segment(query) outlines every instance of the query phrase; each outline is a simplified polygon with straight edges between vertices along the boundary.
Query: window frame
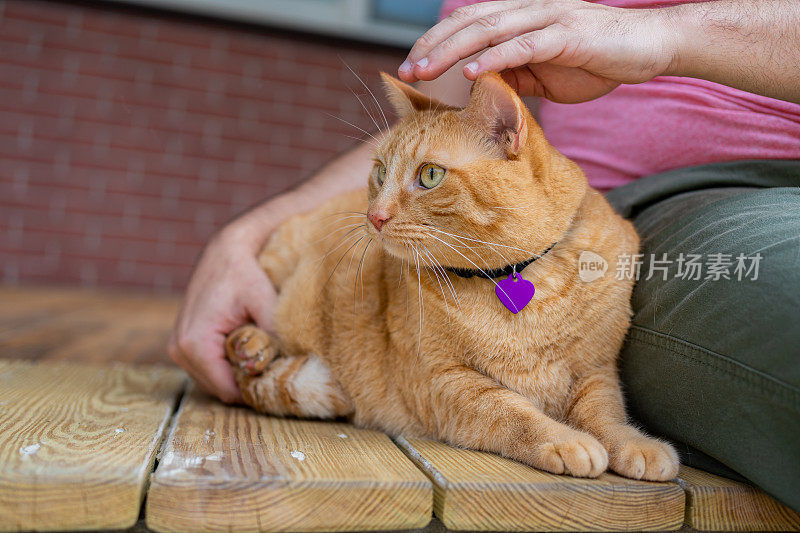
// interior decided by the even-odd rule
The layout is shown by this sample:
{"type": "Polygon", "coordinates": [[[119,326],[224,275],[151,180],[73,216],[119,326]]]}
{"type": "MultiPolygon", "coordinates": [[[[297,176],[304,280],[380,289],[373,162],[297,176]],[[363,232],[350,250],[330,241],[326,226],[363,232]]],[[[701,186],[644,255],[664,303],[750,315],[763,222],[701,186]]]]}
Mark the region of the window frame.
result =
{"type": "Polygon", "coordinates": [[[424,26],[396,21],[379,20],[373,13],[373,0],[106,0],[113,2],[131,4],[182,11],[196,14],[316,33],[350,39],[401,47],[408,47],[428,29],[424,26]]]}

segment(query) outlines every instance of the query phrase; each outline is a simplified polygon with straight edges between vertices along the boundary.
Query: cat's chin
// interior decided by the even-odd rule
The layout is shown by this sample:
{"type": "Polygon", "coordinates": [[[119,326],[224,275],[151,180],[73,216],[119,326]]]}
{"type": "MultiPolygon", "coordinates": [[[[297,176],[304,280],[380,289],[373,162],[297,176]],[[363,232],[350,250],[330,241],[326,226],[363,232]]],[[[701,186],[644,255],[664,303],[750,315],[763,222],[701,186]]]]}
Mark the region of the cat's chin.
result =
{"type": "Polygon", "coordinates": [[[377,240],[380,244],[384,251],[390,255],[399,259],[409,259],[411,255],[406,247],[402,245],[394,243],[386,238],[378,238],[377,240]]]}
{"type": "Polygon", "coordinates": [[[410,248],[402,244],[396,243],[386,238],[379,238],[378,241],[386,253],[391,256],[401,260],[407,261],[412,264],[415,260],[414,255],[411,251],[410,248]]]}

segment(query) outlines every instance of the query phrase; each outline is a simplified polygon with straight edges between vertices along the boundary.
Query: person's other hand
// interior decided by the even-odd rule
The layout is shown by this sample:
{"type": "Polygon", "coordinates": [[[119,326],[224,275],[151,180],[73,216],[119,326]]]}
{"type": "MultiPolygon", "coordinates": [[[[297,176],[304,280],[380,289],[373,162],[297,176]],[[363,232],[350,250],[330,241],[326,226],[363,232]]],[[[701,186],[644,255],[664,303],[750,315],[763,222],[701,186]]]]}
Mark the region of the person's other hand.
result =
{"type": "Polygon", "coordinates": [[[233,377],[232,370],[226,358],[224,344],[227,334],[237,327],[253,320],[262,329],[271,329],[273,308],[277,295],[272,283],[260,267],[256,258],[257,246],[248,239],[241,237],[241,233],[228,229],[215,236],[207,246],[197,264],[186,292],[181,309],[169,342],[168,351],[170,358],[187,371],[204,390],[229,403],[241,402],[241,394],[233,377]]]}
{"type": "Polygon", "coordinates": [[[572,103],[590,100],[608,93],[622,83],[642,83],[667,71],[674,59],[673,24],[661,9],[627,9],[610,7],[578,0],[511,0],[478,3],[457,9],[418,39],[397,74],[405,81],[432,80],[461,60],[479,52],[478,57],[463,68],[464,76],[474,81],[481,72],[497,71],[522,96],[542,96],[556,102],[572,103]]]}

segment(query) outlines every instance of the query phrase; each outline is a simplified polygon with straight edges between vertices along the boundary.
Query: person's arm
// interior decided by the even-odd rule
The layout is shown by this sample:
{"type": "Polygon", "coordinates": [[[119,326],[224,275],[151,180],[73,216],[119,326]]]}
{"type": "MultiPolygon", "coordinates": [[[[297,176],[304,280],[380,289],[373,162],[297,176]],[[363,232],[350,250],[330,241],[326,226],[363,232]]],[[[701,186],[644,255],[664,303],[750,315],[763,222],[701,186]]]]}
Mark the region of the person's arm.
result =
{"type": "Polygon", "coordinates": [[[669,8],[663,13],[679,28],[673,61],[663,74],[699,78],[770,97],[800,103],[800,3],[795,0],[762,0],[758,1],[726,0],[705,3],[681,5],[669,8]]]}
{"type": "MultiPolygon", "coordinates": [[[[328,164],[301,186],[255,207],[223,228],[210,240],[197,263],[184,297],[181,310],[170,338],[168,352],[171,358],[188,372],[202,388],[227,402],[240,401],[240,395],[224,352],[225,337],[232,330],[251,320],[264,329],[271,330],[273,310],[277,295],[269,279],[259,266],[256,256],[274,229],[290,216],[314,209],[326,200],[341,193],[365,186],[372,166],[373,145],[365,143],[340,156],[328,164]]],[[[461,76],[460,71],[443,76],[435,82],[421,84],[421,90],[450,104],[459,105],[466,102],[470,83],[461,76]]]]}
{"type": "Polygon", "coordinates": [[[372,146],[368,143],[364,143],[339,157],[324,167],[311,179],[298,188],[269,200],[247,212],[223,228],[209,240],[195,267],[168,345],[169,356],[190,374],[204,390],[215,395],[225,402],[236,402],[242,400],[224,351],[225,336],[235,328],[249,321],[253,321],[264,329],[271,330],[273,308],[277,295],[270,281],[257,262],[256,256],[273,230],[289,216],[312,209],[331,197],[364,185],[372,164],[372,146]]]}
{"type": "Polygon", "coordinates": [[[481,3],[459,8],[423,35],[416,43],[398,72],[404,81],[433,80],[462,58],[478,53],[477,59],[464,66],[463,75],[473,81],[483,71],[497,71],[523,95],[542,96],[561,102],[580,102],[601,96],[622,83],[641,83],[659,75],[696,77],[788,101],[800,102],[800,2],[793,0],[721,0],[650,9],[630,9],[610,7],[578,0],[511,0],[481,3]]]}

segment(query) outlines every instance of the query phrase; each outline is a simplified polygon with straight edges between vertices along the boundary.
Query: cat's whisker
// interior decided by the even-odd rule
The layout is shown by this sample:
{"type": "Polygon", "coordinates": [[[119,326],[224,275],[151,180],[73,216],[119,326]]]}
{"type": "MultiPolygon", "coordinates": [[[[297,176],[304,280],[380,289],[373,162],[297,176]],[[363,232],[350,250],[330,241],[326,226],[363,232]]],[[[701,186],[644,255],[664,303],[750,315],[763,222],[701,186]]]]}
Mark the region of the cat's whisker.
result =
{"type": "MultiPolygon", "coordinates": [[[[353,242],[343,253],[337,261],[334,266],[330,274],[321,288],[321,291],[325,287],[332,277],[336,269],[344,258],[358,243],[366,237],[369,237],[365,234],[364,234],[353,242]]],[[[321,266],[321,265],[317,267],[317,271],[321,266]]]]}
{"type": "MultiPolygon", "coordinates": [[[[323,220],[327,218],[338,217],[340,222],[344,222],[348,219],[359,218],[363,218],[367,216],[363,213],[361,213],[354,211],[343,211],[338,213],[334,213],[322,217],[323,220]]],[[[341,225],[329,233],[305,245],[305,247],[309,247],[328,238],[341,230],[362,226],[366,227],[367,226],[363,223],[341,225]]],[[[349,234],[353,231],[351,230],[338,238],[331,247],[333,247],[349,234]]],[[[317,261],[320,261],[326,258],[327,254],[319,258],[317,261]]],[[[329,252],[332,251],[329,247],[329,252]]]]}
{"type": "MultiPolygon", "coordinates": [[[[345,283],[349,277],[349,272],[350,272],[353,261],[354,258],[356,254],[354,252],[353,254],[349,254],[350,256],[350,260],[349,258],[347,269],[345,273],[344,279],[345,283]]],[[[335,308],[337,303],[338,303],[338,297],[339,295],[338,291],[335,300],[334,298],[334,303],[333,307],[335,308]]]]}
{"type": "Polygon", "coordinates": [[[359,137],[342,133],[344,136],[358,141],[361,143],[368,143],[375,147],[376,149],[380,146],[377,142],[367,139],[363,137],[359,137]]]}
{"type": "Polygon", "coordinates": [[[430,258],[434,267],[438,269],[441,273],[459,309],[463,312],[463,309],[461,308],[460,301],[453,285],[446,271],[436,259],[432,252],[428,248],[426,245],[421,243],[423,250],[430,258]]]}
{"type": "MultiPolygon", "coordinates": [[[[467,244],[462,241],[458,242],[458,240],[456,244],[449,243],[445,243],[453,250],[458,252],[457,248],[464,248],[468,251],[475,255],[479,260],[483,262],[486,268],[490,270],[492,269],[487,260],[473,247],[467,244]]],[[[437,238],[431,234],[429,232],[427,236],[437,238]]],[[[446,242],[440,239],[436,239],[442,242],[446,242]]]]}
{"type": "Polygon", "coordinates": [[[372,97],[376,104],[384,120],[386,126],[387,132],[390,128],[388,121],[385,114],[382,109],[378,100],[374,94],[368,86],[344,60],[341,56],[339,58],[346,67],[362,85],[368,92],[372,97]]]}
{"type": "MultiPolygon", "coordinates": [[[[406,317],[405,321],[407,324],[408,320],[410,311],[410,306],[409,301],[410,297],[409,295],[410,291],[409,286],[410,262],[410,257],[407,261],[406,274],[405,272],[406,292],[406,317]]],[[[409,250],[408,246],[404,244],[407,254],[409,250]]]]}
{"type": "MultiPolygon", "coordinates": [[[[430,102],[434,100],[432,96],[432,90],[430,84],[428,87],[428,92],[429,110],[430,112],[430,102]]],[[[441,103],[441,101],[437,99],[436,102],[436,106],[433,110],[434,114],[437,111],[441,103]]]]}
{"type": "Polygon", "coordinates": [[[329,238],[336,233],[345,229],[352,228],[360,226],[365,226],[365,223],[355,223],[353,224],[349,224],[337,227],[336,229],[330,231],[330,233],[313,241],[311,241],[304,245],[304,249],[310,247],[324,240],[329,238]]]}
{"type": "MultiPolygon", "coordinates": [[[[329,283],[339,265],[346,255],[362,240],[368,236],[365,234],[360,237],[344,251],[334,266],[325,282],[323,283],[313,301],[318,301],[328,283],[329,283]]],[[[310,308],[306,315],[305,320],[307,321],[311,313],[311,309],[310,308]]],[[[320,269],[323,263],[320,263],[313,273],[315,273],[320,269]]]]}
{"type": "MultiPolygon", "coordinates": [[[[508,246],[502,245],[498,243],[491,243],[489,242],[467,237],[461,237],[461,239],[482,243],[488,247],[492,251],[501,257],[506,264],[511,264],[512,262],[495,248],[494,245],[509,248],[513,248],[517,250],[526,252],[537,260],[541,259],[544,262],[551,262],[556,263],[556,261],[550,257],[548,257],[543,254],[539,254],[526,250],[508,246]]],[[[459,239],[456,235],[451,235],[452,238],[459,239]]],[[[449,235],[445,232],[440,232],[449,235]]]]}
{"type": "MultiPolygon", "coordinates": [[[[439,279],[439,273],[444,274],[445,284],[452,294],[452,291],[449,284],[449,280],[441,266],[437,263],[436,259],[425,244],[420,242],[417,245],[420,252],[420,257],[423,261],[426,268],[433,270],[437,280],[439,279]]],[[[455,294],[453,294],[453,302],[457,301],[455,294]]]]}
{"type": "Polygon", "coordinates": [[[448,326],[450,326],[451,322],[450,320],[449,305],[447,301],[447,297],[444,290],[443,286],[440,280],[438,271],[434,268],[433,264],[427,261],[424,254],[419,256],[421,260],[428,268],[428,270],[432,270],[434,274],[436,280],[440,288],[442,294],[446,309],[446,313],[448,321],[448,326]]]}
{"type": "Polygon", "coordinates": [[[370,111],[364,103],[358,94],[352,89],[350,89],[351,92],[358,101],[364,110],[375,126],[379,133],[382,129],[375,119],[370,111]]]}
{"type": "Polygon", "coordinates": [[[459,237],[462,239],[487,245],[488,246],[492,246],[492,245],[504,248],[512,249],[512,250],[525,252],[532,255],[536,255],[535,253],[528,250],[523,249],[513,246],[481,240],[458,233],[451,229],[447,230],[453,233],[449,233],[436,226],[429,225],[430,229],[449,236],[454,237],[459,237]]]}
{"type": "MultiPolygon", "coordinates": [[[[319,238],[309,242],[302,246],[305,248],[308,248],[329,238],[334,235],[338,232],[346,229],[355,227],[360,226],[364,226],[366,225],[363,222],[359,223],[341,225],[319,238]]],[[[354,215],[343,217],[338,221],[344,222],[348,219],[359,218],[359,217],[354,215]]],[[[323,219],[329,217],[322,217],[323,219]]]]}
{"type": "Polygon", "coordinates": [[[492,247],[495,246],[524,252],[537,259],[542,259],[546,261],[556,262],[553,259],[548,257],[541,253],[537,253],[524,249],[508,245],[504,245],[499,243],[484,241],[456,233],[452,234],[443,231],[432,225],[428,225],[429,228],[454,238],[460,237],[461,239],[481,243],[489,247],[493,251],[499,255],[508,263],[509,263],[508,259],[503,256],[501,253],[492,247]]]}
{"type": "Polygon", "coordinates": [[[337,119],[350,126],[358,130],[372,138],[375,142],[377,146],[381,141],[372,134],[366,130],[342,118],[332,114],[325,112],[323,113],[333,118],[337,119]]]}
{"type": "MultiPolygon", "coordinates": [[[[356,330],[356,295],[358,274],[358,270],[356,270],[353,280],[353,292],[352,315],[352,324],[351,329],[354,333],[356,330]]],[[[357,253],[357,249],[353,255],[355,256],[357,253]]]]}
{"type": "Polygon", "coordinates": [[[460,235],[463,239],[472,241],[482,243],[488,246],[496,246],[513,250],[517,251],[521,251],[526,253],[533,257],[536,257],[537,259],[541,258],[548,261],[553,261],[552,259],[545,256],[541,253],[534,252],[529,250],[520,248],[513,246],[496,243],[492,242],[484,241],[463,235],[460,235]]]}
{"type": "Polygon", "coordinates": [[[523,206],[487,206],[493,209],[510,210],[521,209],[525,209],[529,208],[534,205],[535,205],[536,201],[531,203],[523,206]]]}
{"type": "Polygon", "coordinates": [[[367,213],[358,211],[339,211],[322,217],[323,219],[335,216],[349,214],[365,216],[367,216],[367,213]]]}
{"type": "Polygon", "coordinates": [[[464,240],[469,240],[475,242],[480,242],[486,245],[489,249],[500,257],[506,264],[511,264],[507,257],[493,247],[490,243],[483,241],[479,241],[476,239],[469,239],[465,237],[461,237],[438,230],[436,230],[444,234],[449,236],[464,245],[470,248],[469,246],[464,243],[464,240]]]}
{"type": "Polygon", "coordinates": [[[330,250],[314,262],[320,262],[320,266],[329,255],[334,252],[338,249],[345,243],[345,239],[352,233],[356,231],[360,228],[366,228],[365,224],[358,224],[349,230],[343,235],[338,238],[334,243],[330,250]]]}
{"type": "MultiPolygon", "coordinates": [[[[403,269],[404,265],[405,257],[405,252],[401,258],[399,276],[397,287],[399,288],[402,282],[403,269]]],[[[406,250],[407,250],[407,246],[403,245],[406,250]]]]}
{"type": "Polygon", "coordinates": [[[372,242],[372,238],[371,237],[363,249],[361,256],[354,280],[353,301],[353,326],[355,330],[356,309],[357,289],[357,284],[359,279],[361,280],[362,298],[363,302],[363,274],[362,269],[367,250],[372,242]]]}
{"type": "Polygon", "coordinates": [[[482,269],[470,259],[448,243],[432,234],[429,234],[429,236],[441,242],[455,251],[474,266],[481,272],[498,288],[503,292],[510,301],[511,297],[507,294],[505,290],[496,283],[493,278],[490,277],[486,271],[482,269]]]}
{"type": "Polygon", "coordinates": [[[421,276],[419,262],[419,255],[414,246],[413,250],[416,268],[417,271],[418,283],[419,316],[418,345],[418,350],[417,354],[419,358],[421,348],[421,338],[422,328],[424,313],[424,308],[422,292],[421,281],[421,276]]]}
{"type": "Polygon", "coordinates": [[[337,215],[339,221],[356,218],[365,218],[364,215],[349,215],[337,214],[335,215],[331,215],[324,217],[323,217],[319,220],[324,220],[328,218],[332,218],[337,215]]]}
{"type": "MultiPolygon", "coordinates": [[[[363,277],[363,273],[364,269],[362,267],[360,274],[360,281],[359,281],[361,289],[361,301],[363,304],[364,294],[363,277]]],[[[362,263],[363,263],[366,257],[369,248],[372,242],[372,238],[371,237],[365,248],[364,252],[362,256],[362,263]]]]}
{"type": "MultiPolygon", "coordinates": [[[[440,279],[440,275],[439,270],[432,265],[431,267],[433,271],[440,288],[445,304],[448,321],[448,326],[452,325],[451,324],[451,319],[449,309],[448,298],[440,279]]],[[[447,284],[445,281],[445,285],[447,284]]],[[[455,297],[454,300],[455,303],[455,297]]]]}

